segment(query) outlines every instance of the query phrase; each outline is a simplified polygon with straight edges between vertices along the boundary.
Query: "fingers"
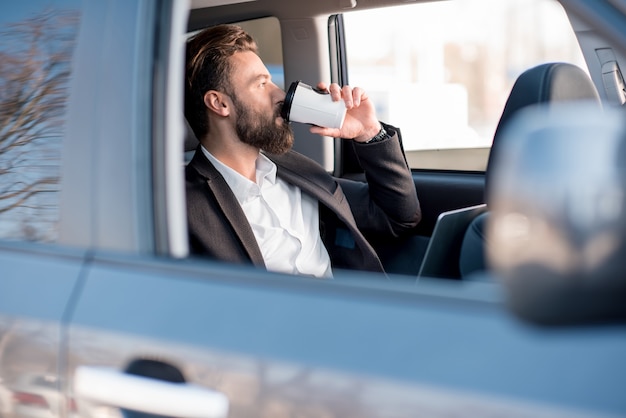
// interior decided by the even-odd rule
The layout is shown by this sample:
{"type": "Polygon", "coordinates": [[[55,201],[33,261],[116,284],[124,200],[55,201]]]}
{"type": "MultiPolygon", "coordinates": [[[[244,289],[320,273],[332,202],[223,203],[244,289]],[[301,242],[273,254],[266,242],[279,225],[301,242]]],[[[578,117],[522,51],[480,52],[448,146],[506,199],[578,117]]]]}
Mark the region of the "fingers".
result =
{"type": "Polygon", "coordinates": [[[340,88],[337,84],[333,83],[329,88],[332,96],[335,101],[343,99],[348,110],[354,107],[355,105],[353,94],[354,93],[352,87],[348,85],[346,85],[340,88]]]}
{"type": "Polygon", "coordinates": [[[336,138],[341,136],[341,132],[340,129],[334,128],[329,128],[317,126],[314,125],[309,128],[309,131],[314,134],[319,134],[317,135],[332,137],[336,138]]]}
{"type": "Polygon", "coordinates": [[[338,101],[342,99],[343,91],[342,93],[342,88],[336,83],[331,83],[327,88],[333,100],[334,101],[338,101]]]}
{"type": "Polygon", "coordinates": [[[317,89],[324,91],[328,91],[328,86],[327,84],[323,82],[319,82],[316,87],[317,87],[317,89]]]}
{"type": "Polygon", "coordinates": [[[319,82],[316,88],[328,91],[331,95],[333,101],[344,100],[347,109],[360,106],[361,102],[366,96],[365,92],[362,88],[358,87],[353,88],[348,85],[341,87],[336,83],[332,83],[329,85],[323,82],[319,82]]]}
{"type": "Polygon", "coordinates": [[[362,88],[358,87],[345,86],[341,87],[336,83],[327,84],[320,81],[316,88],[326,91],[331,95],[331,99],[336,102],[343,101],[348,111],[342,127],[338,129],[316,126],[310,126],[310,132],[318,135],[339,138],[347,138],[356,140],[361,142],[374,136],[380,131],[380,124],[376,116],[374,105],[370,102],[366,93],[362,88]]]}
{"type": "Polygon", "coordinates": [[[355,108],[356,107],[360,106],[361,102],[366,96],[365,92],[362,88],[358,87],[355,87],[352,91],[352,95],[354,103],[355,108]]]}

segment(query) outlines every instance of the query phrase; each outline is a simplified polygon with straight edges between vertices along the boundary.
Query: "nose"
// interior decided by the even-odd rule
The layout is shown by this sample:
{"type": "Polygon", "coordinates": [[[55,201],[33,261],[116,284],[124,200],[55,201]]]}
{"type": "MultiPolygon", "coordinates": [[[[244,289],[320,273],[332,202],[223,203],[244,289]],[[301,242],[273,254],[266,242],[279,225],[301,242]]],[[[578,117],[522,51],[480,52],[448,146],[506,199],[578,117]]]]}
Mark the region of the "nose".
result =
{"type": "Polygon", "coordinates": [[[275,84],[274,82],[271,83],[274,89],[273,94],[275,98],[276,101],[279,102],[284,101],[284,100],[286,96],[286,92],[275,84]]]}

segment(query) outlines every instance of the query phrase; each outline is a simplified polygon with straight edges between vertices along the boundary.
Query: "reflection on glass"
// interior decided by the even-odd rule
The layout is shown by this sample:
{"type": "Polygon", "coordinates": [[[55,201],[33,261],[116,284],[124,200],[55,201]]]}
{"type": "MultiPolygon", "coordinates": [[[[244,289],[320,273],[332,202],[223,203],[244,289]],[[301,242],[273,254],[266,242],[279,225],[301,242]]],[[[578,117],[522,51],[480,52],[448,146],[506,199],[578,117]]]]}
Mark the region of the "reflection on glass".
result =
{"type": "Polygon", "coordinates": [[[564,275],[594,271],[621,247],[626,226],[624,215],[625,192],[624,188],[621,155],[624,150],[620,115],[607,111],[603,113],[593,105],[586,107],[582,105],[560,107],[528,109],[505,133],[502,158],[495,168],[494,185],[493,219],[488,232],[493,240],[488,247],[495,267],[505,272],[527,263],[537,263],[564,275]]]}
{"type": "Polygon", "coordinates": [[[78,13],[69,7],[66,0],[59,8],[37,8],[38,2],[3,4],[0,20],[0,238],[50,242],[55,241],[58,220],[60,155],[72,53],[77,31],[78,13]]]}

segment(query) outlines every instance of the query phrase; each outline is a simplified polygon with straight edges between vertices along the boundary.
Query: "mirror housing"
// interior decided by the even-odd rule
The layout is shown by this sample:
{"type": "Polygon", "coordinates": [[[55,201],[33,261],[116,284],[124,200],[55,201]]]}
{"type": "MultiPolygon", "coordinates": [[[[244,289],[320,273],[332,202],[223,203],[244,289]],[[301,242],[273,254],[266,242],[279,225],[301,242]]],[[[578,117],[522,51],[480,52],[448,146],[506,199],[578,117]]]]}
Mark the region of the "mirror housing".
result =
{"type": "Polygon", "coordinates": [[[502,141],[497,162],[494,166],[493,187],[488,204],[491,212],[486,225],[488,261],[492,270],[505,287],[509,305],[513,312],[522,318],[539,324],[569,324],[626,322],[626,123],[624,110],[615,108],[600,110],[597,105],[579,103],[534,107],[522,110],[507,128],[502,141]]]}

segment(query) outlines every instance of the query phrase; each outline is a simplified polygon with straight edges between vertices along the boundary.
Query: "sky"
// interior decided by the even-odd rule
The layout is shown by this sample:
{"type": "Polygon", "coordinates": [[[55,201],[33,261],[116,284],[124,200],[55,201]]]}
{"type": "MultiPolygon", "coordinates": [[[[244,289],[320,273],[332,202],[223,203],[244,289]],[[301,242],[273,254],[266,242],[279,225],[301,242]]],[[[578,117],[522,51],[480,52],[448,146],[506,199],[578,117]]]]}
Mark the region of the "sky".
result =
{"type": "Polygon", "coordinates": [[[7,23],[19,22],[25,18],[30,17],[49,8],[65,8],[66,6],[69,8],[76,8],[81,2],[81,0],[56,0],[52,1],[48,0],[26,0],[14,1],[6,2],[2,5],[2,13],[0,13],[0,26],[3,26],[7,23]]]}

